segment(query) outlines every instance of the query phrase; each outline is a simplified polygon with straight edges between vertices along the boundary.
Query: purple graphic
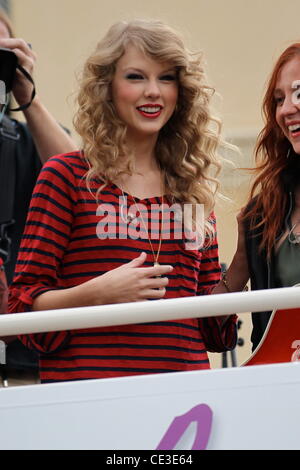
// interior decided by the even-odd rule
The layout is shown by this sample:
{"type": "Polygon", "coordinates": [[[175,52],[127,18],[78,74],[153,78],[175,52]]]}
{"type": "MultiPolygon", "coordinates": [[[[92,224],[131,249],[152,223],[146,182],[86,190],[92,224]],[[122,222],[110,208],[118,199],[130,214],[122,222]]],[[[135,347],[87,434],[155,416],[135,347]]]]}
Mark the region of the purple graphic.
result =
{"type": "Polygon", "coordinates": [[[190,424],[193,422],[197,422],[197,427],[196,436],[192,446],[191,450],[205,450],[211,433],[212,421],[213,413],[209,406],[205,404],[201,404],[196,406],[183,415],[175,417],[159,444],[156,450],[169,450],[173,449],[190,424]]]}

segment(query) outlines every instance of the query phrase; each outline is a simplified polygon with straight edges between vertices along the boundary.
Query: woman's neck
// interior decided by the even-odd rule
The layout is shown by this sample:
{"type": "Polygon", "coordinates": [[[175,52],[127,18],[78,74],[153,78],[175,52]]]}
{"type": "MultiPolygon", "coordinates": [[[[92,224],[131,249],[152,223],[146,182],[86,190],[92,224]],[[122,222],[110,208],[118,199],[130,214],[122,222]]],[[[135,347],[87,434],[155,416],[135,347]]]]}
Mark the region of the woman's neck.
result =
{"type": "Polygon", "coordinates": [[[126,192],[140,199],[148,198],[158,196],[162,196],[164,193],[164,181],[161,169],[155,155],[155,148],[157,139],[156,135],[136,139],[130,136],[132,138],[127,138],[126,144],[133,158],[133,173],[130,175],[122,175],[116,182],[117,186],[126,192]]]}
{"type": "Polygon", "coordinates": [[[145,138],[137,140],[138,139],[128,139],[127,145],[132,154],[134,158],[134,169],[136,173],[142,174],[146,174],[153,171],[154,172],[159,171],[159,166],[156,159],[155,154],[155,148],[157,137],[155,136],[151,136],[147,139],[145,138]]]}

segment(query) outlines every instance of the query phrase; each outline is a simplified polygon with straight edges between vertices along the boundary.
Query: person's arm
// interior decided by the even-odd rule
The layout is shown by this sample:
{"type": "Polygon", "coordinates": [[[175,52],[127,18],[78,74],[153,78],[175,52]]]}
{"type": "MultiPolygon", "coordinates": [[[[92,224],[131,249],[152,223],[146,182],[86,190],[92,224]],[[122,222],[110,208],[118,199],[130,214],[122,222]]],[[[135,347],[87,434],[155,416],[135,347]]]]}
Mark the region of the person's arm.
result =
{"type": "Polygon", "coordinates": [[[249,279],[249,271],[246,248],[244,224],[242,220],[243,211],[237,216],[238,226],[238,237],[237,248],[232,261],[226,273],[226,277],[224,281],[221,280],[217,286],[211,291],[214,294],[242,291],[247,283],[249,279]]]}
{"type": "Polygon", "coordinates": [[[30,106],[23,112],[26,118],[27,124],[33,139],[41,160],[43,164],[52,156],[58,154],[76,151],[78,147],[71,137],[54,118],[40,100],[38,96],[36,96],[30,106]]]}
{"type": "MultiPolygon", "coordinates": [[[[202,318],[199,319],[199,324],[205,345],[208,351],[213,352],[220,352],[233,349],[235,347],[237,339],[237,327],[236,329],[237,315],[232,315],[228,316],[221,316],[202,318]]],[[[215,290],[220,278],[220,268],[218,252],[218,244],[216,232],[216,223],[214,214],[211,214],[211,219],[214,230],[214,235],[207,247],[203,248],[199,277],[198,288],[198,295],[202,295],[211,294],[215,290]]]]}
{"type": "MultiPolygon", "coordinates": [[[[78,187],[82,182],[82,177],[74,166],[69,163],[71,157],[58,156],[50,159],[43,167],[34,191],[16,266],[16,275],[10,288],[9,309],[11,313],[25,312],[32,310],[46,310],[146,300],[162,298],[165,294],[165,288],[168,283],[167,277],[163,276],[172,270],[171,266],[142,267],[146,257],[145,252],[128,263],[68,288],[62,287],[60,273],[63,268],[64,260],[75,227],[82,215],[77,216],[78,198],[80,194],[78,187]]],[[[34,349],[43,354],[55,352],[66,346],[73,332],[62,331],[43,334],[22,335],[21,339],[26,346],[34,349]]],[[[85,205],[80,210],[84,212],[88,209],[85,205]]]]}
{"type": "MultiPolygon", "coordinates": [[[[15,313],[30,311],[35,298],[45,292],[58,288],[58,279],[57,275],[59,260],[63,258],[71,234],[73,218],[74,218],[73,209],[76,205],[77,197],[74,173],[71,166],[65,165],[63,157],[56,157],[49,160],[42,169],[33,193],[23,236],[15,269],[15,276],[9,290],[8,312],[15,313]]],[[[70,332],[65,332],[25,335],[19,337],[26,347],[34,349],[40,353],[48,353],[57,351],[67,343],[70,337],[70,332]]]]}
{"type": "MultiPolygon", "coordinates": [[[[4,270],[3,261],[0,255],[0,315],[3,314],[7,313],[7,307],[8,289],[4,270]]],[[[8,343],[16,339],[16,336],[5,336],[7,337],[0,336],[0,341],[5,341],[3,342],[8,343]]]]}
{"type": "MultiPolygon", "coordinates": [[[[29,107],[23,111],[30,131],[43,164],[49,157],[57,154],[71,152],[77,150],[77,145],[64,129],[58,124],[54,118],[42,103],[37,94],[29,107]]],[[[8,38],[4,39],[0,39],[0,47],[11,49],[17,56],[19,64],[32,76],[36,59],[36,55],[29,46],[23,39],[15,38],[8,38]]],[[[12,92],[19,106],[24,105],[30,102],[33,88],[31,82],[17,69],[12,92]]]]}
{"type": "Polygon", "coordinates": [[[32,307],[33,310],[46,310],[77,307],[102,305],[127,302],[144,301],[150,299],[158,299],[164,297],[168,281],[167,277],[162,277],[172,271],[172,267],[168,265],[161,265],[153,267],[142,267],[147,257],[146,253],[140,253],[142,254],[127,263],[106,273],[92,279],[74,287],[60,290],[51,290],[44,293],[35,298],[32,307]]]}
{"type": "MultiPolygon", "coordinates": [[[[211,290],[211,294],[216,294],[233,292],[243,290],[249,279],[249,272],[246,249],[244,225],[242,219],[243,211],[237,216],[238,226],[238,239],[236,252],[230,265],[226,273],[226,280],[222,280],[211,290]]],[[[204,340],[208,350],[212,352],[221,352],[225,350],[230,350],[234,348],[237,340],[237,332],[236,325],[237,315],[217,317],[206,318],[202,320],[202,324],[204,340]]]]}

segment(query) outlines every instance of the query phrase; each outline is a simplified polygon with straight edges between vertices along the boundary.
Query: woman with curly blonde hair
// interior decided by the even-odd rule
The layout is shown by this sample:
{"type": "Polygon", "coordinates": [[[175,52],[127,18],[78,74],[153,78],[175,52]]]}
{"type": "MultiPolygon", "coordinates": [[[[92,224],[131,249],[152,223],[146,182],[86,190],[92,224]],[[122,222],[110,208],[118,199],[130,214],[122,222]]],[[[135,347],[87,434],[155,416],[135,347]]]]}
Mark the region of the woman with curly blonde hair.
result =
{"type": "MultiPolygon", "coordinates": [[[[11,292],[10,311],[38,310],[151,300],[208,294],[219,279],[220,272],[213,207],[217,182],[211,173],[212,168],[218,169],[219,122],[212,118],[209,107],[212,90],[206,84],[201,58],[189,53],[179,35],[172,29],[159,21],[136,20],[114,24],[86,62],[81,79],[75,126],[82,139],[82,152],[54,157],[44,168],[35,191],[19,257],[19,267],[11,292]],[[202,221],[204,235],[197,236],[202,221]],[[203,208],[203,218],[199,220],[199,207],[203,208]],[[212,122],[216,130],[209,128],[212,122]]],[[[39,351],[41,359],[41,378],[43,382],[95,378],[201,369],[210,367],[206,350],[221,351],[234,347],[236,339],[235,316],[227,318],[194,319],[25,336],[23,342],[39,351]]]]}
{"type": "Polygon", "coordinates": [[[204,204],[207,216],[214,207],[214,194],[216,187],[209,175],[212,164],[218,169],[220,165],[216,153],[219,143],[219,134],[209,129],[208,125],[214,121],[219,132],[219,122],[210,115],[209,103],[213,90],[206,85],[202,61],[199,56],[192,56],[185,48],[182,41],[174,31],[159,22],[134,21],[130,23],[118,23],[111,28],[108,34],[98,45],[94,53],[87,61],[84,68],[78,101],[79,107],[75,122],[76,131],[82,136],[84,153],[91,167],[89,176],[101,175],[105,182],[113,181],[125,174],[132,174],[134,167],[134,157],[130,148],[126,147],[126,137],[128,138],[126,123],[116,111],[111,95],[116,63],[123,55],[129,45],[135,44],[139,51],[159,63],[171,63],[173,71],[173,82],[178,83],[178,99],[175,109],[170,118],[163,127],[155,143],[155,157],[157,166],[164,170],[166,181],[166,190],[178,201],[204,204]],[[100,104],[95,107],[95,102],[100,104]]]}

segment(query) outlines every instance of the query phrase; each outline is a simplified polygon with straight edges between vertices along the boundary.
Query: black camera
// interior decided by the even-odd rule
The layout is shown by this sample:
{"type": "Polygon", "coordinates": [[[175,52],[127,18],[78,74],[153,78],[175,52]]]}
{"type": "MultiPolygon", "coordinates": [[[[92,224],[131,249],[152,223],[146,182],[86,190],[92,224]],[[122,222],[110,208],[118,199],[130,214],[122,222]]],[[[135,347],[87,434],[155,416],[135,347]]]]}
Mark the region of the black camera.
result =
{"type": "Polygon", "coordinates": [[[4,48],[0,48],[0,81],[4,82],[5,86],[6,93],[9,93],[12,89],[18,63],[17,57],[15,53],[9,49],[4,48]]]}

